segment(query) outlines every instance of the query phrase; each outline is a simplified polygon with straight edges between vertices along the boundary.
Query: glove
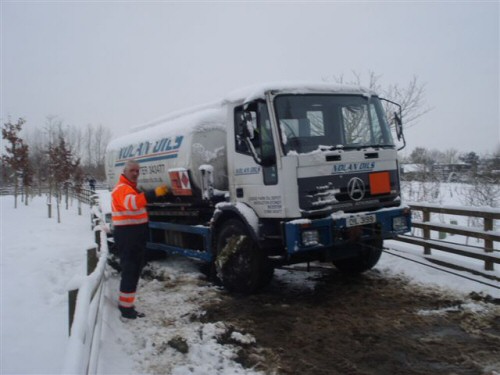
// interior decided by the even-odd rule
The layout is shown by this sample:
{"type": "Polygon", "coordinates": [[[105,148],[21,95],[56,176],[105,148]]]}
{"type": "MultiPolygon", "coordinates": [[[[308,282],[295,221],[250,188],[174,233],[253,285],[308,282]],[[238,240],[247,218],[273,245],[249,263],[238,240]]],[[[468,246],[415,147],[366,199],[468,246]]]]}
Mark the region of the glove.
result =
{"type": "Polygon", "coordinates": [[[167,185],[161,185],[157,187],[156,186],[155,191],[154,189],[156,197],[159,197],[164,196],[168,193],[168,189],[167,185]]]}

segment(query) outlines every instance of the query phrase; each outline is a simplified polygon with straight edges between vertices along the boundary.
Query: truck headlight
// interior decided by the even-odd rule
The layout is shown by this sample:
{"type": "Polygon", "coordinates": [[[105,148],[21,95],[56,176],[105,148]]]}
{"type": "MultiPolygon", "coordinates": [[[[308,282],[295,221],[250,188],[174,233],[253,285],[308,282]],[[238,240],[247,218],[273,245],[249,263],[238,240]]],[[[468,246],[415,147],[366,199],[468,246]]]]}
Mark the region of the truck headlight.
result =
{"type": "Polygon", "coordinates": [[[305,246],[311,246],[318,245],[319,243],[319,234],[318,230],[306,230],[302,232],[302,245],[305,246]]]}
{"type": "Polygon", "coordinates": [[[396,231],[404,231],[408,230],[407,220],[406,216],[398,216],[393,218],[393,230],[396,231]]]}

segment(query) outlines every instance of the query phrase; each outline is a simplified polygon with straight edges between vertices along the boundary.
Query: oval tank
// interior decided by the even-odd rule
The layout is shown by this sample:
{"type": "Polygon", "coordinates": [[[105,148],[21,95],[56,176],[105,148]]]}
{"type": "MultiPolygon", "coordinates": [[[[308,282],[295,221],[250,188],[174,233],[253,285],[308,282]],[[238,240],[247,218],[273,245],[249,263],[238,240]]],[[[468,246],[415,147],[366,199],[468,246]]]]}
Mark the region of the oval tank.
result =
{"type": "Polygon", "coordinates": [[[214,188],[223,191],[228,189],[226,153],[226,114],[223,107],[218,107],[171,117],[143,126],[139,129],[127,135],[112,140],[107,147],[106,156],[106,170],[107,182],[111,190],[116,184],[127,160],[134,160],[139,163],[141,172],[139,178],[138,186],[143,189],[153,189],[159,185],[165,183],[171,188],[171,184],[168,171],[172,169],[184,168],[189,171],[192,186],[194,191],[199,190],[201,185],[201,174],[198,168],[202,165],[211,165],[213,169],[214,188]]]}

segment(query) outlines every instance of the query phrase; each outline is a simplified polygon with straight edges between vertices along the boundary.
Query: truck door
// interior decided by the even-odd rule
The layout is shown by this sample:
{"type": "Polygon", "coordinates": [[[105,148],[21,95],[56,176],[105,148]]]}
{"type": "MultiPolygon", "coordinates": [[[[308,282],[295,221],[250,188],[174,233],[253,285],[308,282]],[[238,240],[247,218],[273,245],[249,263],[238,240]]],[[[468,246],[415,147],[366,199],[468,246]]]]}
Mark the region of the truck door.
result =
{"type": "Polygon", "coordinates": [[[236,107],[234,112],[235,156],[233,161],[234,177],[232,186],[237,201],[244,202],[254,209],[259,217],[280,217],[283,213],[283,203],[278,184],[279,177],[278,173],[276,152],[267,105],[264,100],[258,100],[242,106],[236,107]]]}

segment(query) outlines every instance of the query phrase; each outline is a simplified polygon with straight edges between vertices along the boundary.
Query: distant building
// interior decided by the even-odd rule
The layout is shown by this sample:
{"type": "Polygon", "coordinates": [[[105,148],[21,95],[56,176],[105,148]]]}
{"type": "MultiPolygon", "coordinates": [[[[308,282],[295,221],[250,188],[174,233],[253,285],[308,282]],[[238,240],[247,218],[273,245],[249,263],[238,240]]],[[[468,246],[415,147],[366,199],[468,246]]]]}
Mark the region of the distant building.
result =
{"type": "Polygon", "coordinates": [[[464,163],[452,163],[448,164],[436,164],[432,165],[431,170],[435,178],[440,181],[449,182],[464,182],[469,179],[472,168],[470,164],[464,163]]]}
{"type": "Polygon", "coordinates": [[[428,169],[425,164],[411,163],[407,163],[409,164],[401,164],[400,173],[401,171],[401,177],[405,180],[423,180],[425,176],[428,172],[428,169]]]}

